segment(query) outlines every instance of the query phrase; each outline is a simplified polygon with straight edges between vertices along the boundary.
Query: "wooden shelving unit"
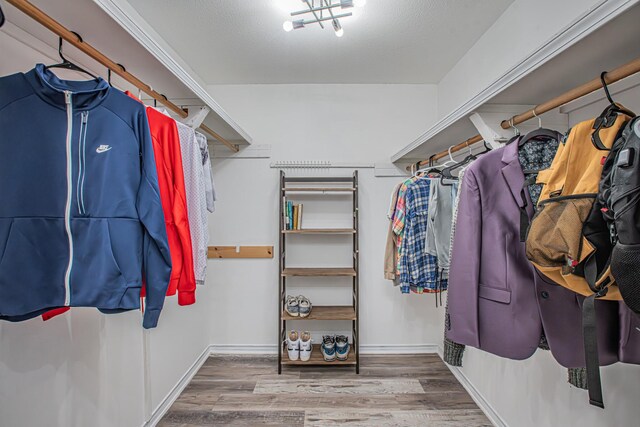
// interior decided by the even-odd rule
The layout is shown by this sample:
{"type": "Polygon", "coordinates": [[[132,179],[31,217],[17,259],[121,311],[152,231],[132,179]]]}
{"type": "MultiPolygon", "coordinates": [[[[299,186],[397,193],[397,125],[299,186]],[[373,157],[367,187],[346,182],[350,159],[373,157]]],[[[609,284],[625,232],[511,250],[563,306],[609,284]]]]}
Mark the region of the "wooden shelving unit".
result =
{"type": "Polygon", "coordinates": [[[282,366],[290,365],[305,366],[340,366],[345,365],[354,366],[358,374],[360,365],[359,356],[359,254],[358,231],[359,214],[358,209],[358,172],[354,171],[352,177],[287,177],[281,170],[280,174],[279,211],[279,277],[278,340],[278,373],[282,373],[282,366]],[[352,329],[350,354],[346,361],[324,362],[319,345],[315,343],[310,361],[290,361],[282,344],[286,338],[287,330],[287,321],[302,321],[325,320],[351,322],[352,329]],[[283,201],[288,194],[298,192],[311,195],[327,193],[342,193],[352,198],[353,223],[351,228],[313,228],[297,230],[287,230],[285,224],[283,201]],[[324,306],[314,305],[309,316],[304,318],[290,316],[284,309],[288,281],[296,277],[350,277],[353,297],[351,305],[343,306],[324,306]],[[286,267],[286,255],[287,237],[291,235],[350,235],[353,252],[351,267],[328,268],[324,267],[286,267]]]}

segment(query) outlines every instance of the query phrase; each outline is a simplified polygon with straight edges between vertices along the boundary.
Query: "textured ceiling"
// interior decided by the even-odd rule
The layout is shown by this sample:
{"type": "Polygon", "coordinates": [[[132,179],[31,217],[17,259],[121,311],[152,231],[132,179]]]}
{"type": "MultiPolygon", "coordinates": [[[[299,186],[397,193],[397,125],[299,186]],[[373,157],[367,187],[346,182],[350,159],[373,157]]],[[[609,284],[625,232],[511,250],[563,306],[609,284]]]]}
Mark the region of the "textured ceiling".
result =
{"type": "Polygon", "coordinates": [[[282,23],[290,18],[289,12],[302,9],[305,4],[298,0],[127,0],[208,84],[371,83],[437,83],[514,0],[369,0],[363,9],[353,8],[354,16],[341,20],[345,33],[342,38],[336,37],[330,27],[323,30],[316,24],[288,33],[282,29],[282,23]]]}

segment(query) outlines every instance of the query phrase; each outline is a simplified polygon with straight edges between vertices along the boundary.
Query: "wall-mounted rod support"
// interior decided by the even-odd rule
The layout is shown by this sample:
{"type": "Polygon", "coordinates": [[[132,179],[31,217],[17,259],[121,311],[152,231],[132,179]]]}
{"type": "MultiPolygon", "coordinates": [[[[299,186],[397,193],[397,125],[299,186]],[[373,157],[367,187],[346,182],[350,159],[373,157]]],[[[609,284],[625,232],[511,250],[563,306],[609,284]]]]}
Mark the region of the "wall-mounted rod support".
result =
{"type": "MultiPolygon", "coordinates": [[[[164,96],[130,73],[121,65],[107,57],[101,52],[78,37],[78,36],[28,1],[26,0],[5,0],[10,4],[36,21],[87,55],[94,60],[106,67],[129,83],[161,103],[182,118],[186,118],[189,114],[183,109],[168,100],[164,96]]],[[[227,146],[235,152],[239,151],[239,148],[205,126],[200,126],[202,130],[208,133],[214,138],[227,146]]]]}

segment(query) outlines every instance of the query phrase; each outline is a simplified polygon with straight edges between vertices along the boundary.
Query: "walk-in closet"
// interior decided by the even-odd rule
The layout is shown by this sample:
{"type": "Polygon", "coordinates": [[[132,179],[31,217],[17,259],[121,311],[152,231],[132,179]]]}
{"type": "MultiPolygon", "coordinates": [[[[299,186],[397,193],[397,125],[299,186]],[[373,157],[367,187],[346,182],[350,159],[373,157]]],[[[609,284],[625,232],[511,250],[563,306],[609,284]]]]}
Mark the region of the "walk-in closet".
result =
{"type": "Polygon", "coordinates": [[[0,427],[194,427],[198,426],[375,427],[637,427],[640,423],[640,179],[640,2],[636,0],[182,0],[0,0],[0,427]]]}

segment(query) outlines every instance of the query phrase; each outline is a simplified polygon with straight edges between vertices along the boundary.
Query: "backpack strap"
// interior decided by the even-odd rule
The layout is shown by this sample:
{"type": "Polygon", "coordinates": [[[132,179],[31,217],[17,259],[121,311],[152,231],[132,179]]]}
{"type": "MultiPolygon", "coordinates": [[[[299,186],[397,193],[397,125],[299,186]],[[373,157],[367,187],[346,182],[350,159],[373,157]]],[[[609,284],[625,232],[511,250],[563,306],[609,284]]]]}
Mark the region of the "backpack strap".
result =
{"type": "Polygon", "coordinates": [[[595,301],[599,296],[603,296],[598,293],[590,296],[585,299],[583,303],[583,330],[584,348],[586,367],[589,398],[590,404],[604,409],[603,397],[601,383],[599,357],[597,339],[597,325],[596,318],[595,301]]]}

